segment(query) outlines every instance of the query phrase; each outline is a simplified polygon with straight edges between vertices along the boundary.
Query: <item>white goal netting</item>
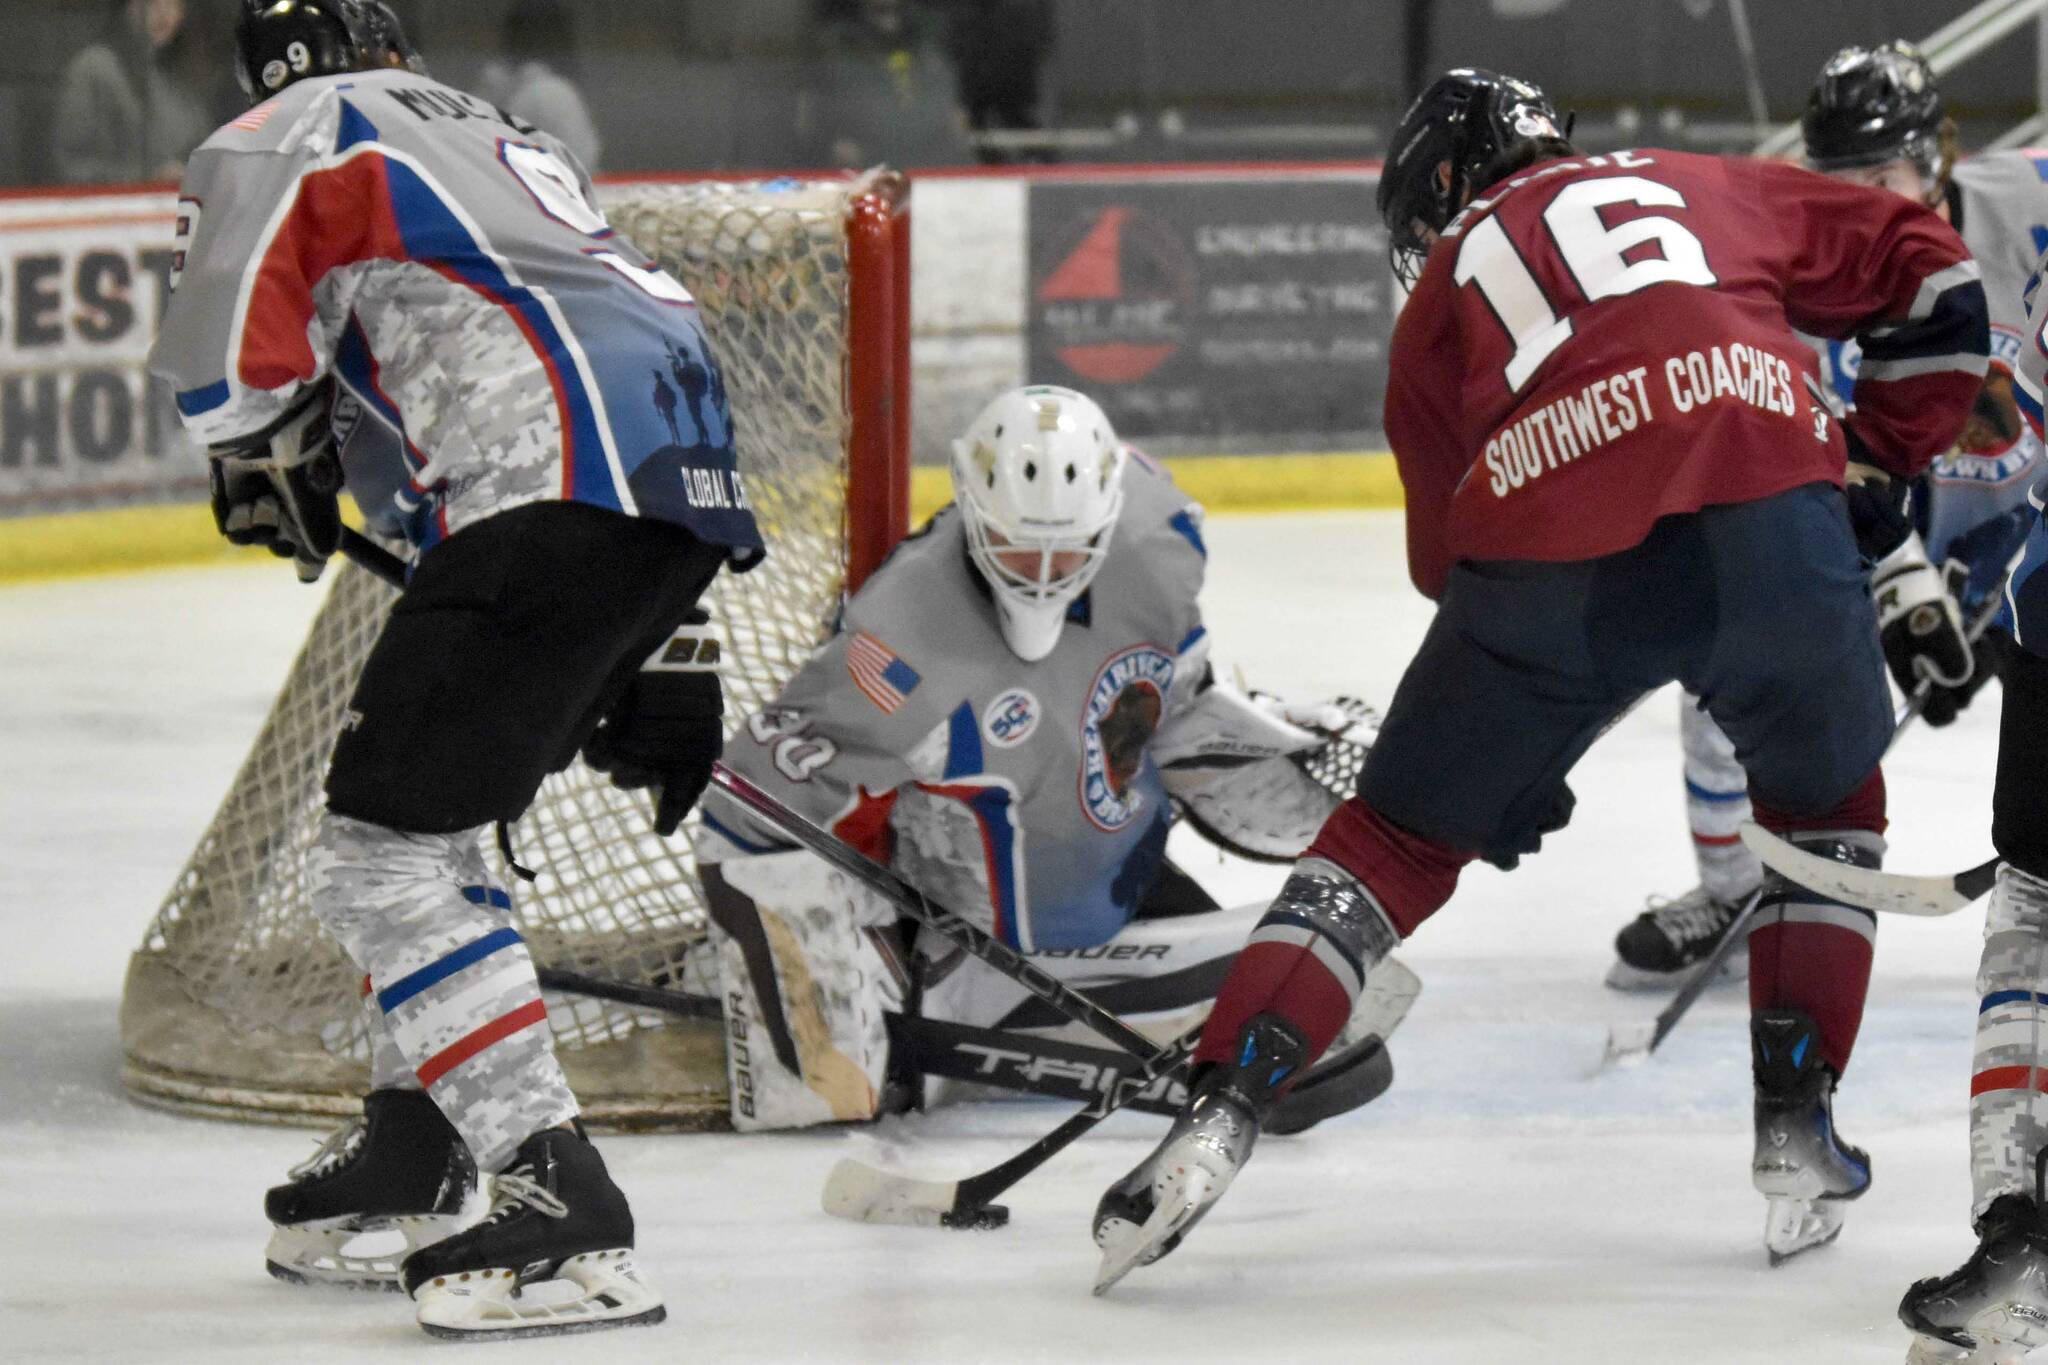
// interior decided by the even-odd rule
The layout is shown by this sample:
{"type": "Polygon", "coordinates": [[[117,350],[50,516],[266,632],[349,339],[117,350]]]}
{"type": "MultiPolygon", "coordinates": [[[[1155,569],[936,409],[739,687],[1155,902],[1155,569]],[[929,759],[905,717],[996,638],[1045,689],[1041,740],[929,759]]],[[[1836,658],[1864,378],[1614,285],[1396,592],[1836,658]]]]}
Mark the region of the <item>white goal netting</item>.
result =
{"type": "MultiPolygon", "coordinates": [[[[901,210],[899,183],[874,177],[852,182],[630,184],[605,191],[611,223],[682,280],[696,298],[726,380],[750,495],[771,550],[767,563],[746,575],[721,574],[707,602],[726,639],[724,682],[731,725],[768,701],[822,636],[845,588],[850,543],[875,536],[848,452],[875,439],[872,414],[899,411],[904,395],[857,392],[852,349],[895,345],[901,332],[856,313],[855,270],[907,270],[871,232],[901,210]]],[[[305,859],[322,802],[324,770],[348,695],[395,592],[353,565],[342,568],[278,699],[235,781],[132,958],[122,1004],[123,1080],[138,1099],[189,1111],[293,1123],[356,1112],[368,1073],[360,972],[328,938],[310,912],[305,859]]],[[[515,852],[540,878],[529,886],[498,870],[514,892],[520,930],[541,965],[612,981],[703,993],[692,959],[707,930],[686,840],[654,837],[645,798],[619,792],[580,763],[550,778],[514,832],[515,852]]],[[[549,1017],[565,1067],[591,1122],[620,1127],[704,1127],[723,1122],[726,1084],[718,1025],[571,995],[548,995],[549,1017]]]]}

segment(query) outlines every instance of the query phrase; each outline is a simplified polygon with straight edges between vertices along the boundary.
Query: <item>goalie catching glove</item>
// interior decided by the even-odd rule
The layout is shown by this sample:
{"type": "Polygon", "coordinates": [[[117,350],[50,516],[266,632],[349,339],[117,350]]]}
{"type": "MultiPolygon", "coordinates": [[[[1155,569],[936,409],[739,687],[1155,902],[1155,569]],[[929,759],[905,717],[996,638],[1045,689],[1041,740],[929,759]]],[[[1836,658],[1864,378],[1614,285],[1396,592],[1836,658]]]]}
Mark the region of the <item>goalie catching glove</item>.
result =
{"type": "Polygon", "coordinates": [[[1948,725],[1970,698],[1982,680],[1952,587],[1967,578],[1967,569],[1953,561],[1946,572],[1935,569],[1928,560],[1920,537],[1914,533],[1879,563],[1873,576],[1873,594],[1878,614],[1881,641],[1888,666],[1900,688],[1910,696],[1925,680],[1933,684],[1921,715],[1932,726],[1948,725]]]}
{"type": "Polygon", "coordinates": [[[262,545],[281,558],[291,558],[300,581],[314,583],[339,545],[342,524],[337,501],[344,479],[329,420],[330,385],[323,384],[308,391],[302,402],[269,427],[249,437],[210,448],[209,457],[212,508],[218,529],[234,545],[262,545]]]}
{"type": "Polygon", "coordinates": [[[673,835],[706,788],[713,765],[723,752],[722,693],[717,668],[722,648],[703,609],[696,609],[644,663],[583,747],[583,760],[622,789],[655,788],[654,828],[661,836],[673,835]]]}

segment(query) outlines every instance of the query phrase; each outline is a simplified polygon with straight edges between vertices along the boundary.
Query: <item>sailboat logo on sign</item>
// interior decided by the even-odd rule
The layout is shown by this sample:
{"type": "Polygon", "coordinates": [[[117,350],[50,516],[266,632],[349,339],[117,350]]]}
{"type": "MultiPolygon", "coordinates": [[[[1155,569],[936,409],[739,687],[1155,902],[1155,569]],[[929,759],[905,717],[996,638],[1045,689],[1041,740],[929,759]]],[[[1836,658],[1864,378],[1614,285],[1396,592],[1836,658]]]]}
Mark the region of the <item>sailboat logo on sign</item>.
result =
{"type": "Polygon", "coordinates": [[[1060,239],[1067,244],[1033,291],[1039,326],[1061,363],[1082,380],[1112,384],[1135,383],[1149,378],[1182,348],[1188,315],[1194,303],[1194,268],[1185,248],[1172,230],[1137,210],[1120,205],[1103,208],[1075,224],[1060,239]]]}

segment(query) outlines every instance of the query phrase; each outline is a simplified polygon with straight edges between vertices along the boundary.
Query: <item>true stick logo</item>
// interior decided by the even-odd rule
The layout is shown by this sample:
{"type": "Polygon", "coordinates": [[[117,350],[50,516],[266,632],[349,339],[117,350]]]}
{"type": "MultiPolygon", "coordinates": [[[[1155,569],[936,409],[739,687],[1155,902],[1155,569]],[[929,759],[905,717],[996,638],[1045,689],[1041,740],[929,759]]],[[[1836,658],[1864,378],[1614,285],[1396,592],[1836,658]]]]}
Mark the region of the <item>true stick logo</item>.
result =
{"type": "Polygon", "coordinates": [[[1002,693],[991,702],[984,712],[983,728],[990,743],[1001,748],[1014,747],[1024,742],[1035,730],[1041,710],[1038,700],[1029,690],[1012,689],[1002,693]]]}

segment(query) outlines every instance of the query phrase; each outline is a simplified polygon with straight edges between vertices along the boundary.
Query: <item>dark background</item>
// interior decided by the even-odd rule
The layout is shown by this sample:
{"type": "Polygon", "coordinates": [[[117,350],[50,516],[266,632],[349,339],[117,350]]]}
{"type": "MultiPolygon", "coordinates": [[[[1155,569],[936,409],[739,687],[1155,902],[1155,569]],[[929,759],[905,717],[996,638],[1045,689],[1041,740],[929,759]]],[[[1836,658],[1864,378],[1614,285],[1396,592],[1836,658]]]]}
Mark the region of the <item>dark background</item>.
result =
{"type": "MultiPolygon", "coordinates": [[[[1546,0],[1000,0],[1048,11],[1052,33],[1037,100],[1040,119],[1062,135],[1044,151],[1066,160],[1218,160],[1375,156],[1406,97],[1410,63],[1431,72],[1456,63],[1504,66],[1544,84],[1562,106],[1578,109],[1588,145],[1675,145],[1732,150],[1754,141],[1727,0],[1569,0],[1531,18],[1505,14],[1546,0]]],[[[605,140],[605,171],[831,166],[887,160],[906,167],[974,161],[977,147],[958,108],[956,23],[983,0],[575,0],[581,52],[573,70],[605,140]]],[[[0,0],[0,184],[47,183],[50,105],[66,59],[102,28],[115,0],[0,0]]],[[[1748,0],[1771,117],[1794,118],[1820,62],[1841,44],[1925,34],[1968,8],[1952,0],[1748,0]]],[[[1944,81],[1969,142],[1983,141],[2035,108],[2035,41],[2024,31],[1944,81]]],[[[468,85],[499,48],[499,23],[511,0],[397,0],[437,76],[468,85]]],[[[235,0],[188,0],[195,40],[183,59],[213,86],[225,117],[236,105],[225,47],[235,0]]]]}

